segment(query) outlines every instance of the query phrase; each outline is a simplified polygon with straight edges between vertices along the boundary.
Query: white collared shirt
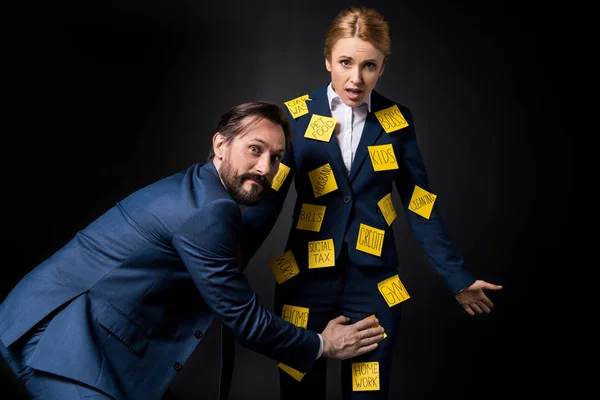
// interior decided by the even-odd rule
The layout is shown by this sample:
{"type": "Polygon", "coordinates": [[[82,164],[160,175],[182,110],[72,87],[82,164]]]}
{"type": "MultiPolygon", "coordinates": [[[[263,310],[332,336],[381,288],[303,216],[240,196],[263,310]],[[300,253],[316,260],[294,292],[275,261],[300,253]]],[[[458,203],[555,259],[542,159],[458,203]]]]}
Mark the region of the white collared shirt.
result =
{"type": "Polygon", "coordinates": [[[332,82],[327,87],[328,102],[332,116],[336,119],[339,126],[337,137],[347,174],[350,173],[352,163],[360,141],[367,116],[371,109],[371,93],[366,97],[365,102],[358,107],[352,108],[346,105],[332,87],[332,82]]]}

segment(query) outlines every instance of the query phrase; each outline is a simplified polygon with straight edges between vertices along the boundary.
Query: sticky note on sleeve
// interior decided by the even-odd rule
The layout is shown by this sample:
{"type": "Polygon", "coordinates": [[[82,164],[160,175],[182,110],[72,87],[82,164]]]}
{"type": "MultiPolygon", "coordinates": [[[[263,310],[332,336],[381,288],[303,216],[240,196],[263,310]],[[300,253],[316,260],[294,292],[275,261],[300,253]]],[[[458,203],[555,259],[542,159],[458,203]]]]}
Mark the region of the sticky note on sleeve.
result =
{"type": "Polygon", "coordinates": [[[295,119],[299,117],[308,113],[308,107],[306,103],[307,100],[311,100],[308,94],[301,96],[291,100],[284,102],[288,110],[293,118],[295,119]]]}
{"type": "Polygon", "coordinates": [[[416,185],[414,190],[409,204],[408,209],[418,214],[427,219],[429,219],[435,202],[436,201],[437,195],[431,193],[416,185]]]}

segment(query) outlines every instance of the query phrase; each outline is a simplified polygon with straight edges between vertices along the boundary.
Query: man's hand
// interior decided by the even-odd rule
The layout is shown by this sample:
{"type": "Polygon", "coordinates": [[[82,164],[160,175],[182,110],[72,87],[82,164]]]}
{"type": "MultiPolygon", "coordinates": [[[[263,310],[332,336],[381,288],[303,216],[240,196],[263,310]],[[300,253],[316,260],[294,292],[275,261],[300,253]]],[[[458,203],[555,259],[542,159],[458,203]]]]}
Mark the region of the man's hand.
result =
{"type": "Polygon", "coordinates": [[[376,327],[379,323],[378,318],[369,317],[348,326],[350,319],[344,316],[340,316],[328,322],[325,329],[321,334],[323,341],[323,350],[322,357],[337,359],[342,360],[354,357],[371,351],[377,348],[379,341],[383,339],[384,328],[380,326],[376,327]]]}
{"type": "Polygon", "coordinates": [[[486,295],[483,290],[498,290],[502,289],[502,286],[491,284],[485,281],[477,280],[467,288],[455,295],[456,299],[462,306],[468,314],[475,315],[475,313],[482,314],[483,312],[490,313],[493,303],[486,295]]]}

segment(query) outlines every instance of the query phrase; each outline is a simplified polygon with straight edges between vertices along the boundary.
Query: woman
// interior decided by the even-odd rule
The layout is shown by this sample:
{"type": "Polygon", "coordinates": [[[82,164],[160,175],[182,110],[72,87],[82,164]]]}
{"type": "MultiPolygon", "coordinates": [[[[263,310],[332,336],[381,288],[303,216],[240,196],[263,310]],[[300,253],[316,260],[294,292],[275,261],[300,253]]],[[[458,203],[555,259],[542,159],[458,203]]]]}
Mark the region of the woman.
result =
{"type": "MultiPolygon", "coordinates": [[[[417,143],[414,123],[409,108],[384,97],[374,90],[391,50],[390,24],[375,9],[355,6],[342,10],[332,22],[325,40],[325,64],[332,81],[309,95],[302,94],[284,103],[294,135],[268,198],[258,206],[248,209],[244,217],[244,229],[252,234],[245,235],[244,255],[246,263],[269,233],[280,212],[293,178],[297,194],[291,227],[285,252],[270,265],[278,281],[275,297],[275,310],[287,319],[292,306],[304,311],[305,315],[298,323],[312,330],[322,329],[331,317],[340,313],[356,320],[373,314],[378,318],[387,335],[376,350],[341,363],[343,399],[384,399],[388,397],[394,348],[397,340],[401,305],[409,296],[398,275],[398,258],[392,224],[396,216],[391,197],[394,182],[412,231],[435,268],[468,314],[489,313],[494,305],[482,290],[498,290],[502,287],[477,279],[463,267],[463,258],[453,246],[445,230],[417,143]]],[[[281,399],[303,398],[326,398],[326,360],[321,358],[311,371],[294,371],[280,364],[281,399]]]]}

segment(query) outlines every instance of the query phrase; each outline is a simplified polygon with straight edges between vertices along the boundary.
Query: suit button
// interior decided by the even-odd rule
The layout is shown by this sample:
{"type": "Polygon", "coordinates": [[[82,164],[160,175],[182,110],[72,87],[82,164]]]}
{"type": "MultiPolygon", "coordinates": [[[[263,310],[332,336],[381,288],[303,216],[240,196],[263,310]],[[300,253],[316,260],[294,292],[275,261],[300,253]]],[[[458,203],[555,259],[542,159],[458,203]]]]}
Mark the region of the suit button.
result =
{"type": "Polygon", "coordinates": [[[201,339],[203,336],[203,334],[201,330],[195,330],[194,335],[197,339],[201,339]]]}
{"type": "Polygon", "coordinates": [[[349,203],[351,200],[351,196],[344,196],[344,203],[349,203]]]}
{"type": "Polygon", "coordinates": [[[182,364],[178,362],[176,362],[173,364],[173,368],[177,371],[180,371],[182,367],[182,364]]]}

